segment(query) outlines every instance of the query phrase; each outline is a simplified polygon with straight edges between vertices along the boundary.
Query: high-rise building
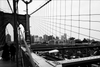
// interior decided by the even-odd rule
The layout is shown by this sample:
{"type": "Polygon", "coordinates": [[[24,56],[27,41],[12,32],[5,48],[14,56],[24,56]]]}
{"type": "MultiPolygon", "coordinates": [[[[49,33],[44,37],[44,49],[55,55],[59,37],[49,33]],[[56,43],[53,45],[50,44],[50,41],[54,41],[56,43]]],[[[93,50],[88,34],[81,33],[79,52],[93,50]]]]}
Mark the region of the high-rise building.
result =
{"type": "Polygon", "coordinates": [[[65,32],[64,37],[65,41],[67,38],[67,34],[65,32]]]}
{"type": "Polygon", "coordinates": [[[44,34],[46,35],[43,35],[43,39],[45,43],[46,42],[48,41],[48,35],[44,34]]]}
{"type": "Polygon", "coordinates": [[[35,35],[31,36],[31,43],[34,43],[34,36],[35,35]]]}
{"type": "Polygon", "coordinates": [[[61,40],[66,40],[67,38],[67,34],[65,34],[61,36],[61,40]]]}
{"type": "Polygon", "coordinates": [[[38,42],[39,40],[39,38],[37,34],[35,37],[34,35],[34,42],[38,42]]]}
{"type": "Polygon", "coordinates": [[[6,36],[6,42],[11,42],[11,36],[12,35],[8,34],[6,36]]]}
{"type": "Polygon", "coordinates": [[[41,37],[39,37],[39,42],[43,42],[43,38],[41,37]]]}

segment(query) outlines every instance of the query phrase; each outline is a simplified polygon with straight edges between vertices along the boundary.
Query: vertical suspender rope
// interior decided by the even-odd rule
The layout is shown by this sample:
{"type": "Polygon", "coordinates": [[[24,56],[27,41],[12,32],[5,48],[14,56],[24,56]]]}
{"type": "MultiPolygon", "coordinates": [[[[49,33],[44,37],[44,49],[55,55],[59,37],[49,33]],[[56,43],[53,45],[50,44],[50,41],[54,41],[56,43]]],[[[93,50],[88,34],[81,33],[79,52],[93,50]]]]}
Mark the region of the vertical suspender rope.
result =
{"type": "Polygon", "coordinates": [[[46,8],[46,18],[48,18],[49,9],[49,5],[47,5],[46,8]]]}
{"type": "Polygon", "coordinates": [[[53,25],[52,23],[53,27],[52,35],[55,36],[55,21],[54,23],[55,17],[55,0],[53,2],[53,11],[52,9],[53,13],[53,17],[52,21],[53,19],[53,25]]]}
{"type": "MultiPolygon", "coordinates": [[[[64,34],[67,34],[66,29],[66,0],[65,1],[65,16],[64,27],[64,34]]],[[[65,36],[65,38],[66,38],[66,37],[65,36]]]]}
{"type": "Polygon", "coordinates": [[[80,39],[80,2],[81,4],[80,0],[79,1],[79,10],[78,14],[79,12],[78,20],[79,18],[78,25],[78,39],[80,39]]]}
{"type": "Polygon", "coordinates": [[[55,36],[55,26],[56,28],[55,23],[55,0],[54,0],[53,5],[54,6],[53,9],[53,25],[54,27],[53,36],[55,36]]]}
{"type": "Polygon", "coordinates": [[[72,37],[72,8],[73,0],[71,0],[71,28],[70,33],[70,37],[72,37]]]}
{"type": "MultiPolygon", "coordinates": [[[[57,4],[57,0],[56,1],[56,32],[57,30],[58,32],[57,23],[57,13],[58,15],[57,11],[57,7],[58,9],[57,4]]],[[[56,33],[56,38],[57,36],[57,32],[56,33]]]]}
{"type": "MultiPolygon", "coordinates": [[[[60,1],[60,21],[59,26],[59,30],[61,33],[61,0],[60,1]]],[[[61,34],[60,32],[59,35],[61,39],[61,34]]]]}
{"type": "MultiPolygon", "coordinates": [[[[49,3],[46,7],[46,18],[50,17],[49,16],[49,3]]],[[[46,32],[45,34],[47,35],[46,32]]],[[[48,31],[47,30],[47,32],[48,32],[48,31]]]]}
{"type": "MultiPolygon", "coordinates": [[[[48,7],[46,14],[47,14],[47,18],[51,17],[50,16],[50,6],[49,3],[47,7],[48,7]]],[[[47,32],[49,32],[48,29],[47,32]]],[[[48,22],[47,21],[47,23],[48,23],[48,22]]]]}
{"type": "Polygon", "coordinates": [[[54,0],[52,1],[53,2],[52,4],[52,15],[51,18],[52,18],[51,24],[52,23],[52,40],[53,40],[53,28],[55,27],[53,26],[54,25],[54,22],[53,22],[54,21],[54,17],[53,17],[54,16],[53,14],[54,14],[54,0]],[[52,17],[53,17],[53,18],[52,17]]]}
{"type": "Polygon", "coordinates": [[[52,20],[51,15],[52,17],[52,11],[51,13],[52,9],[52,1],[50,4],[50,36],[52,33],[52,26],[51,22],[52,20]]]}
{"type": "MultiPolygon", "coordinates": [[[[91,34],[91,0],[89,0],[89,40],[90,40],[91,34]]],[[[89,42],[90,42],[90,41],[89,41],[89,42]]]]}

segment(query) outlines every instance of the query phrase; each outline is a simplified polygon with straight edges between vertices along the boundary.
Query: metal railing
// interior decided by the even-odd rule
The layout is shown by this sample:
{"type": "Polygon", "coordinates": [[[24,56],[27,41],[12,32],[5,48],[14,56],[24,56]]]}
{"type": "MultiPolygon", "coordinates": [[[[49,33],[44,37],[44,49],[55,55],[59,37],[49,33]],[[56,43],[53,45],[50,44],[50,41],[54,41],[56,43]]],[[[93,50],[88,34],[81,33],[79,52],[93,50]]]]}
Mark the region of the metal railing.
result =
{"type": "Polygon", "coordinates": [[[21,60],[23,67],[39,67],[34,59],[31,54],[32,53],[29,48],[29,46],[26,42],[22,33],[22,31],[20,31],[21,33],[24,44],[23,46],[21,45],[19,46],[22,57],[21,60]]]}

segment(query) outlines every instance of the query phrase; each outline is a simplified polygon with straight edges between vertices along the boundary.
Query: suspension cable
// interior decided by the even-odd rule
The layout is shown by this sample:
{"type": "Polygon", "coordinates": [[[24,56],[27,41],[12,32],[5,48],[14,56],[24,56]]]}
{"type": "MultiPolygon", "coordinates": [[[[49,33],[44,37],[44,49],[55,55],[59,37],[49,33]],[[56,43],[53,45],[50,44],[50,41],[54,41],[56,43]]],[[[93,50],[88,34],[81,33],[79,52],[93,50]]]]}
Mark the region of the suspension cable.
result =
{"type": "MultiPolygon", "coordinates": [[[[79,34],[85,36],[89,37],[89,36],[81,33],[79,34]]],[[[78,32],[72,31],[74,33],[78,34],[78,32]]],[[[94,38],[100,40],[100,39],[93,37],[90,38],[94,38]]],[[[64,28],[59,27],[59,28],[64,29],[64,28]]],[[[68,31],[71,31],[69,30],[65,29],[68,31]]],[[[47,20],[46,22],[48,22],[47,20]]],[[[62,33],[61,31],[60,33],[62,33]]]]}
{"type": "MultiPolygon", "coordinates": [[[[75,21],[79,21],[84,22],[88,22],[90,20],[81,20],[71,19],[67,19],[65,20],[67,21],[72,21],[70,20],[75,21]]],[[[100,21],[93,21],[91,19],[90,22],[95,22],[100,23],[100,21]]],[[[56,18],[54,19],[60,20],[64,20],[66,19],[61,19],[56,18]]],[[[48,17],[47,19],[49,19],[48,17]]]]}
{"type": "Polygon", "coordinates": [[[36,10],[30,14],[30,16],[39,10],[46,5],[51,1],[53,0],[48,0],[46,3],[41,6],[36,10]]]}
{"type": "Polygon", "coordinates": [[[64,27],[64,33],[67,34],[66,31],[66,8],[67,4],[66,6],[66,0],[65,1],[65,16],[64,27]]]}
{"type": "Polygon", "coordinates": [[[89,0],[89,39],[90,41],[91,31],[91,0],[89,0]]]}
{"type": "MultiPolygon", "coordinates": [[[[61,10],[62,12],[61,7],[62,5],[61,0],[60,1],[60,19],[61,19],[61,10]]],[[[61,31],[61,22],[63,21],[60,20],[59,23],[60,21],[59,26],[59,31],[61,31]]],[[[59,35],[59,36],[61,40],[61,32],[59,35]]]]}
{"type": "Polygon", "coordinates": [[[13,10],[10,4],[9,0],[7,0],[9,6],[11,11],[12,11],[13,14],[13,10]]]}
{"type": "MultiPolygon", "coordinates": [[[[57,17],[58,11],[57,12],[58,6],[57,8],[58,4],[58,1],[56,0],[56,19],[57,17]]],[[[57,25],[57,19],[56,20],[55,24],[56,22],[56,27],[57,25]]],[[[58,35],[56,31],[56,33],[56,38],[58,35]]],[[[58,30],[57,26],[56,28],[56,30],[58,30]]]]}
{"type": "Polygon", "coordinates": [[[73,0],[71,0],[71,26],[70,37],[72,37],[72,16],[73,4],[73,0]]]}
{"type": "MultiPolygon", "coordinates": [[[[89,28],[81,27],[80,28],[81,29],[89,30],[89,28]]],[[[100,32],[100,30],[92,29],[90,30],[100,32]]],[[[77,28],[79,28],[78,26],[74,26],[72,25],[72,27],[77,28]]],[[[67,24],[65,25],[70,27],[71,25],[67,25],[67,24]]],[[[49,22],[51,21],[43,20],[49,22]]],[[[63,25],[65,24],[60,24],[63,25]]],[[[58,22],[57,24],[59,24],[58,22]]],[[[56,22],[55,21],[55,23],[56,23],[56,22]]]]}
{"type": "Polygon", "coordinates": [[[81,1],[79,0],[79,13],[78,11],[79,15],[78,20],[79,20],[78,25],[79,29],[78,27],[78,39],[80,39],[80,10],[81,4],[80,6],[81,1]]]}

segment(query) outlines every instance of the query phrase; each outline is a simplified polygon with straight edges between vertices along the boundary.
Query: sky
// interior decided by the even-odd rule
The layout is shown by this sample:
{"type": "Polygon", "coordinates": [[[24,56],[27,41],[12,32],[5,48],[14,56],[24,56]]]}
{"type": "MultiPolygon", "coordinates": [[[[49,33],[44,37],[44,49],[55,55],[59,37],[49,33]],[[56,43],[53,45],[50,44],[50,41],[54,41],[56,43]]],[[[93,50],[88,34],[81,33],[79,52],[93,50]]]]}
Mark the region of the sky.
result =
{"type": "MultiPolygon", "coordinates": [[[[69,36],[74,36],[72,37],[78,38],[78,34],[74,33],[70,33],[70,31],[67,31],[72,29],[72,31],[78,32],[79,30],[79,28],[77,28],[79,24],[79,22],[80,22],[80,27],[83,27],[80,29],[80,33],[85,34],[83,35],[88,35],[86,36],[81,35],[80,36],[79,38],[83,39],[84,38],[88,38],[89,34],[89,29],[90,29],[89,27],[90,21],[97,21],[95,22],[91,22],[91,29],[95,30],[99,30],[100,28],[100,22],[99,24],[100,20],[99,18],[100,16],[100,7],[99,9],[100,4],[100,0],[91,0],[91,3],[90,0],[72,0],[74,2],[70,2],[72,1],[70,0],[66,0],[66,2],[65,4],[65,0],[54,0],[52,1],[41,9],[34,14],[31,15],[30,20],[30,27],[31,35],[36,35],[43,36],[45,34],[52,35],[56,36],[56,35],[60,37],[62,35],[65,33],[69,36]],[[61,28],[65,28],[69,30],[62,29],[59,29],[59,27],[61,28]],[[67,20],[72,20],[70,19],[75,20],[77,20],[75,21],[69,21],[67,20]],[[83,21],[77,21],[78,20],[85,20],[85,22],[83,21]],[[56,31],[61,31],[61,33],[60,33],[56,31]],[[66,26],[65,26],[65,24],[68,25],[70,26],[66,26]],[[73,16],[68,16],[70,15],[75,15],[73,16]],[[80,16],[78,15],[84,15],[82,16],[78,17],[80,16]],[[91,14],[91,17],[88,15],[91,14]],[[72,28],[70,27],[72,25],[73,26],[72,28]],[[58,20],[61,19],[63,20],[58,20]],[[66,17],[65,16],[66,14],[66,17]],[[66,22],[65,20],[66,19],[66,22]],[[84,29],[85,28],[87,29],[84,29]]],[[[29,14],[31,13],[47,1],[48,0],[33,0],[32,3],[29,4],[29,14]]],[[[5,12],[11,12],[11,11],[8,5],[6,0],[4,1],[5,0],[0,0],[0,10],[4,11],[5,12]],[[4,4],[5,3],[7,4],[4,4]]],[[[20,0],[18,4],[19,14],[24,14],[26,13],[25,9],[26,10],[25,4],[20,0]]],[[[90,36],[92,37],[96,37],[94,38],[100,39],[100,32],[95,31],[91,31],[90,36]]],[[[9,32],[11,35],[13,35],[13,33],[10,33],[11,32],[13,31],[12,26],[11,28],[10,23],[7,27],[7,30],[9,31],[5,33],[8,33],[9,32]]],[[[10,1],[11,7],[12,5],[12,0],[10,1]]],[[[23,27],[21,27],[21,28],[23,32],[23,27]]]]}

